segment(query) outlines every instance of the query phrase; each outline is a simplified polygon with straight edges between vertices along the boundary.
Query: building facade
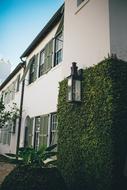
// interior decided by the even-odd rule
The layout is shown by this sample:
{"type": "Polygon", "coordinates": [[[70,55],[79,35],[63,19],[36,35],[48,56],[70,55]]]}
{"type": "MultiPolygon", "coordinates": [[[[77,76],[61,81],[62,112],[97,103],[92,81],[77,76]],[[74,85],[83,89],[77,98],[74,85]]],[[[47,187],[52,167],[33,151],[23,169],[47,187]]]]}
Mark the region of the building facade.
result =
{"type": "Polygon", "coordinates": [[[20,81],[25,81],[25,85],[23,103],[23,107],[20,140],[20,146],[32,146],[36,149],[42,146],[48,146],[57,143],[57,105],[59,89],[59,82],[70,75],[70,68],[73,62],[77,62],[77,66],[84,69],[100,62],[109,55],[114,54],[119,58],[127,61],[127,56],[126,52],[127,42],[126,38],[127,28],[126,20],[127,16],[127,2],[123,0],[65,0],[65,2],[33,41],[20,57],[26,61],[26,69],[20,81]]]}
{"type": "MultiPolygon", "coordinates": [[[[20,82],[21,76],[22,78],[24,68],[24,64],[20,63],[15,69],[2,84],[0,87],[0,96],[2,97],[5,107],[6,111],[12,111],[12,108],[14,108],[14,106],[18,109],[20,109],[21,95],[22,89],[22,85],[20,82]]],[[[17,144],[18,129],[19,123],[19,119],[16,119],[15,122],[9,121],[8,121],[4,127],[0,128],[0,153],[4,154],[5,153],[14,153],[16,152],[17,144]]]]}

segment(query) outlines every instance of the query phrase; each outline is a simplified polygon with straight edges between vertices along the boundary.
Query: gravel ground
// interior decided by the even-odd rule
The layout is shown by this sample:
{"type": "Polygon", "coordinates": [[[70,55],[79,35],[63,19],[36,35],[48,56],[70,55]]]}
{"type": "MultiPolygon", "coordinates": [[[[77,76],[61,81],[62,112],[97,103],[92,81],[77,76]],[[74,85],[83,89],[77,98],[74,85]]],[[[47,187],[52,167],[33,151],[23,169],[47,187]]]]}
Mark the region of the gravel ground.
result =
{"type": "Polygon", "coordinates": [[[1,184],[7,175],[14,169],[15,165],[10,163],[9,163],[8,159],[7,159],[1,155],[0,156],[0,186],[1,184]]]}

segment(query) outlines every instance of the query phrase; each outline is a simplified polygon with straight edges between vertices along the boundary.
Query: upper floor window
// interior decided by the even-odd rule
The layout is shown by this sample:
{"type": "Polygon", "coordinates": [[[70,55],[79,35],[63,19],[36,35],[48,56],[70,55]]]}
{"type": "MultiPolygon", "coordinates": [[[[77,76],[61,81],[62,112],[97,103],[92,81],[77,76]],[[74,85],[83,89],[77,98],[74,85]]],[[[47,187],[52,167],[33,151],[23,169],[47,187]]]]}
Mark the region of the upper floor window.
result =
{"type": "Polygon", "coordinates": [[[48,72],[52,67],[53,53],[53,40],[54,39],[50,40],[43,50],[41,51],[40,56],[39,71],[39,77],[44,74],[48,72]]]}
{"type": "Polygon", "coordinates": [[[56,36],[55,41],[55,57],[54,66],[58,65],[62,60],[63,54],[63,33],[61,32],[60,34],[56,36]]]}
{"type": "Polygon", "coordinates": [[[30,68],[29,73],[29,84],[30,84],[36,80],[37,74],[37,70],[38,58],[38,54],[37,54],[33,56],[30,60],[28,64],[30,68]]]}
{"type": "Polygon", "coordinates": [[[39,70],[39,78],[42,74],[43,75],[44,70],[45,56],[45,51],[44,50],[40,53],[40,57],[39,70]]]}
{"type": "Polygon", "coordinates": [[[51,127],[51,131],[50,138],[50,143],[51,145],[56,144],[57,144],[57,123],[58,125],[57,118],[57,114],[55,113],[51,115],[51,125],[50,123],[51,127]]]}
{"type": "Polygon", "coordinates": [[[35,60],[34,62],[35,58],[35,56],[32,60],[31,66],[30,66],[29,79],[29,84],[30,84],[34,81],[34,77],[35,67],[35,60]]]}
{"type": "Polygon", "coordinates": [[[77,6],[78,6],[86,0],[77,0],[77,6]]]}

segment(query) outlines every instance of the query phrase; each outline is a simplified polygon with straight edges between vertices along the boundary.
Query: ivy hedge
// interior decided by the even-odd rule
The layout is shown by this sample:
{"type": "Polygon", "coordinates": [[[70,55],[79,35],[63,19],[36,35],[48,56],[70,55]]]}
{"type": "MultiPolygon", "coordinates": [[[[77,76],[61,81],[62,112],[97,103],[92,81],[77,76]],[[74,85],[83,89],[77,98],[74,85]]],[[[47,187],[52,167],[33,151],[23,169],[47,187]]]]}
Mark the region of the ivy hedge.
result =
{"type": "Polygon", "coordinates": [[[109,58],[96,65],[86,69],[83,71],[82,92],[82,100],[81,104],[68,103],[66,99],[67,93],[67,79],[66,79],[60,83],[60,87],[58,103],[58,166],[70,190],[114,190],[127,189],[127,170],[126,166],[127,150],[127,63],[121,60],[109,58]]]}

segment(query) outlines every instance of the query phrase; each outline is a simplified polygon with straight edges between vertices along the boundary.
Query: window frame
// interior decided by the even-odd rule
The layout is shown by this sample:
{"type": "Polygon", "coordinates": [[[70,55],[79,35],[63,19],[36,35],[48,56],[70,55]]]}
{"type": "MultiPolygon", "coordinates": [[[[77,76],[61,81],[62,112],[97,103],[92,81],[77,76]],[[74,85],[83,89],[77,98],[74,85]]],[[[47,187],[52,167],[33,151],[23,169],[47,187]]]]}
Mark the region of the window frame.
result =
{"type": "Polygon", "coordinates": [[[44,74],[43,71],[44,66],[45,62],[45,48],[44,48],[40,51],[39,62],[39,70],[38,77],[40,77],[44,74]],[[41,54],[44,53],[44,61],[42,65],[41,63],[41,54]],[[42,67],[42,68],[41,69],[41,67],[42,67]],[[42,72],[42,73],[41,74],[41,72],[42,72]]]}
{"type": "Polygon", "coordinates": [[[54,139],[51,137],[54,137],[54,133],[56,136],[58,133],[58,123],[57,112],[53,112],[55,113],[51,113],[50,124],[50,140],[49,144],[52,145],[56,144],[55,142],[54,144],[54,139]],[[53,122],[53,118],[55,116],[56,117],[55,120],[56,118],[55,122],[53,122]],[[54,130],[53,125],[53,124],[57,125],[56,126],[54,130]],[[51,129],[53,128],[53,130],[51,129]]]}
{"type": "Polygon", "coordinates": [[[56,49],[57,43],[58,40],[58,44],[60,40],[57,38],[61,35],[63,39],[63,31],[60,32],[55,36],[54,49],[54,62],[53,67],[57,66],[58,65],[62,62],[63,58],[63,40],[61,40],[62,44],[61,46],[62,46],[60,49],[56,50],[57,48],[56,49]],[[61,60],[62,61],[58,62],[57,56],[59,53],[60,51],[61,53],[61,60]],[[56,62],[56,60],[57,60],[57,61],[56,62]]]}
{"type": "Polygon", "coordinates": [[[78,7],[87,0],[77,0],[77,7],[78,7]]]}
{"type": "Polygon", "coordinates": [[[34,148],[35,150],[38,150],[40,146],[40,142],[39,143],[40,139],[39,139],[39,135],[40,135],[40,127],[41,127],[41,117],[40,116],[35,117],[35,123],[34,123],[34,148]],[[39,119],[39,125],[37,125],[37,120],[39,119]],[[39,129],[37,130],[37,126],[39,129]],[[36,139],[36,136],[38,139],[36,139]],[[38,141],[38,142],[37,141],[38,141]],[[37,143],[36,142],[37,142],[37,143]]]}
{"type": "MultiPolygon", "coordinates": [[[[85,0],[78,5],[78,3],[75,3],[75,15],[79,13],[78,12],[91,0],[85,0]]],[[[78,1],[79,0],[77,0],[77,1],[78,1]]]]}

